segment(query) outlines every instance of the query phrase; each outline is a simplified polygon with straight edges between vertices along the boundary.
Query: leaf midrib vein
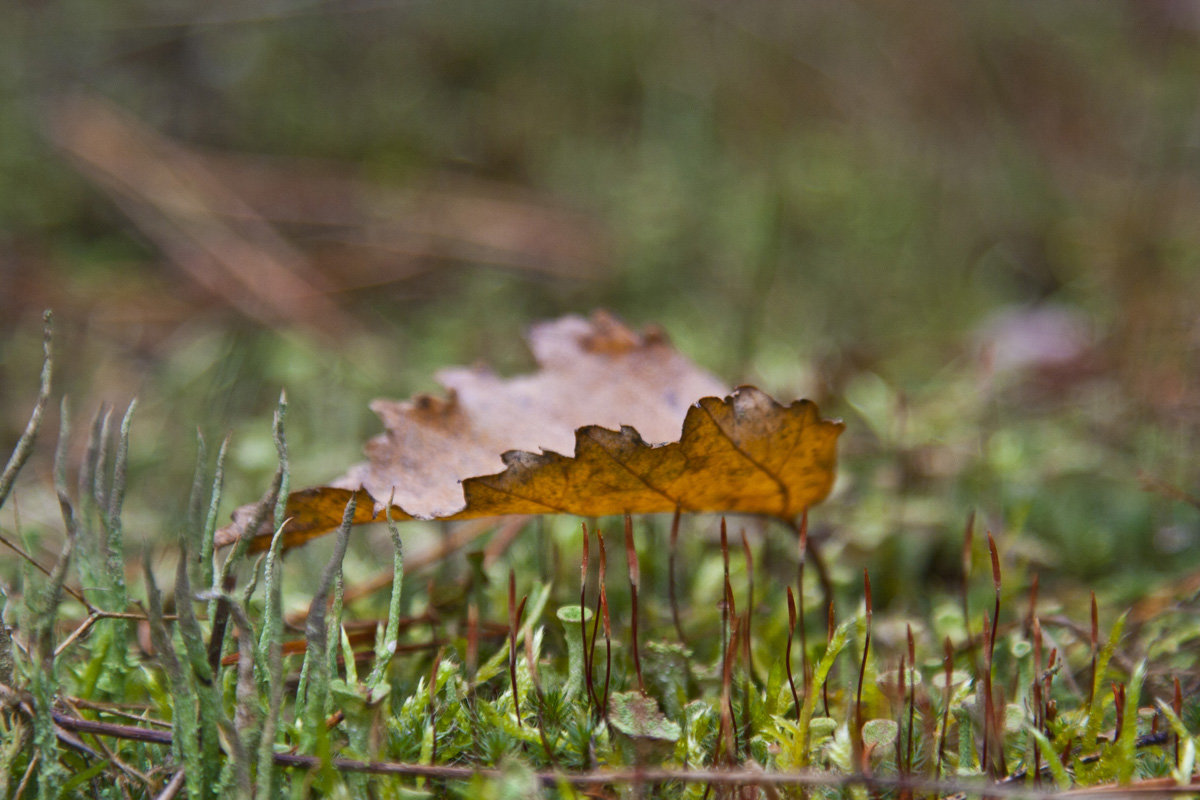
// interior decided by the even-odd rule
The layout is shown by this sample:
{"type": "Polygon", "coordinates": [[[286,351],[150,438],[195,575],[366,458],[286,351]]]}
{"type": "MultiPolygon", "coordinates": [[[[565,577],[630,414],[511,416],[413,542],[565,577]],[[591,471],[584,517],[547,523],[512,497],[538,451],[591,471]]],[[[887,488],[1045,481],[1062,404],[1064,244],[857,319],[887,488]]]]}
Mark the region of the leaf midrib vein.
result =
{"type": "Polygon", "coordinates": [[[790,508],[790,491],[785,483],[776,475],[748,453],[738,444],[720,424],[708,408],[701,403],[700,407],[704,412],[717,430],[729,444],[732,449],[746,461],[773,481],[777,486],[783,502],[781,511],[785,511],[790,508]]]}
{"type": "Polygon", "coordinates": [[[589,437],[599,450],[605,454],[610,460],[628,473],[650,490],[662,497],[676,507],[690,512],[692,508],[684,506],[680,499],[672,496],[664,490],[648,481],[643,475],[635,471],[627,464],[618,458],[602,443],[597,439],[589,437]]]}

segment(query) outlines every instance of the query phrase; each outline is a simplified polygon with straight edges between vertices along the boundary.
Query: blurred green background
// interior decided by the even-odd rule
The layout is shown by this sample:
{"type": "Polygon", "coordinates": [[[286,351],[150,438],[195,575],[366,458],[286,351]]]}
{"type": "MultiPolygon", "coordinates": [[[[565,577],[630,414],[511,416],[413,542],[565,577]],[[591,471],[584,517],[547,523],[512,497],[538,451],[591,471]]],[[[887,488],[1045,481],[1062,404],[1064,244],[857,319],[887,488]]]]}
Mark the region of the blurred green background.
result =
{"type": "MultiPolygon", "coordinates": [[[[1142,474],[1189,490],[1197,484],[1200,321],[1200,6],[1188,2],[927,3],[621,2],[153,2],[67,0],[9,4],[0,39],[0,445],[15,443],[36,392],[41,309],[58,313],[58,389],[70,394],[78,451],[94,409],[138,395],[131,480],[132,541],[152,542],[186,501],[197,426],[212,443],[232,429],[230,505],[257,498],[275,464],[268,422],[279,389],[287,387],[294,487],[337,476],[379,428],[366,402],[435,389],[436,368],[484,360],[509,374],[533,368],[520,336],[532,320],[607,307],[632,324],[660,323],[683,352],[733,385],[751,381],[782,399],[808,395],[848,421],[839,489],[814,518],[846,580],[866,563],[887,597],[919,596],[925,580],[956,573],[962,525],[972,508],[1022,563],[1087,583],[1106,575],[1135,595],[1149,578],[1194,568],[1199,553],[1196,509],[1142,489],[1142,474]]],[[[24,479],[34,497],[50,472],[49,444],[24,479]]]]}

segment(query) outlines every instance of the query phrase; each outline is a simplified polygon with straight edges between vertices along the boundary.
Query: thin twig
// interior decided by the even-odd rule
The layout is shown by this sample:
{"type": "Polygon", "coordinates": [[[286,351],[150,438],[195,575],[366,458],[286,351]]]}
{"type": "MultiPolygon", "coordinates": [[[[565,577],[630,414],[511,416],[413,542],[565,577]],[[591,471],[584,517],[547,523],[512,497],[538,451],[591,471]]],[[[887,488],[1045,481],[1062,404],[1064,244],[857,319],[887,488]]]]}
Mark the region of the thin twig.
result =
{"type": "MultiPolygon", "coordinates": [[[[0,545],[4,545],[16,553],[33,567],[48,577],[51,571],[35,559],[25,550],[2,535],[0,535],[0,545]]],[[[94,613],[94,609],[80,592],[68,586],[64,585],[63,590],[72,597],[94,613]]]]}
{"type": "MultiPolygon", "coordinates": [[[[141,782],[144,786],[149,786],[151,782],[147,775],[125,763],[117,754],[113,752],[105,742],[97,738],[96,743],[105,758],[112,762],[121,772],[141,782]]],[[[63,697],[63,702],[75,715],[80,716],[79,709],[70,697],[63,697]]],[[[60,740],[65,741],[66,731],[59,731],[60,740]]]]}
{"type": "Polygon", "coordinates": [[[155,800],[172,800],[176,797],[183,786],[185,781],[185,772],[181,769],[174,774],[170,781],[166,784],[161,792],[156,796],[155,800]]]}
{"type": "Polygon", "coordinates": [[[13,796],[13,800],[21,800],[28,785],[40,762],[40,755],[35,753],[31,758],[26,770],[13,796]]]}
{"type": "MultiPolygon", "coordinates": [[[[581,787],[639,782],[645,784],[672,782],[689,783],[708,783],[724,786],[802,786],[844,788],[860,786],[880,790],[907,790],[944,796],[953,794],[982,795],[999,798],[1025,798],[1029,800],[1061,800],[1066,797],[1112,796],[1113,786],[1086,787],[1065,792],[1047,792],[1016,785],[1016,781],[995,782],[929,780],[910,776],[906,778],[851,773],[840,775],[822,771],[769,772],[758,769],[725,770],[721,769],[632,768],[628,769],[603,769],[573,773],[550,770],[533,772],[534,779],[549,787],[564,782],[581,787]]],[[[341,771],[453,780],[469,780],[476,777],[499,779],[505,773],[499,769],[333,758],[331,765],[341,771]]],[[[81,719],[55,712],[53,721],[64,729],[160,745],[171,745],[171,734],[139,727],[81,719]]],[[[1189,784],[1179,785],[1172,777],[1164,780],[1153,779],[1120,787],[1123,792],[1165,796],[1194,795],[1200,788],[1200,775],[1196,775],[1189,784]]],[[[275,752],[274,763],[280,766],[310,769],[322,766],[321,757],[275,752]]]]}

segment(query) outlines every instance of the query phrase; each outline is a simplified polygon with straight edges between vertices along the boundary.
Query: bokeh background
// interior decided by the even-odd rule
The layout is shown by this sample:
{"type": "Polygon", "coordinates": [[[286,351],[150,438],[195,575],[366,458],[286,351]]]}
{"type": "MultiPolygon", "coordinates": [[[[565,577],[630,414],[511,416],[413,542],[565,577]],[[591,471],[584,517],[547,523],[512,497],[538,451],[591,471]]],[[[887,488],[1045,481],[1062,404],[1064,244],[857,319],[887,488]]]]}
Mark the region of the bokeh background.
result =
{"type": "MultiPolygon", "coordinates": [[[[1200,6],[1190,2],[922,3],[851,2],[378,2],[19,1],[5,7],[0,51],[0,445],[15,443],[36,392],[42,308],[57,312],[57,388],[69,394],[79,450],[94,410],[138,396],[130,479],[130,541],[153,542],[185,505],[198,428],[212,444],[231,430],[230,504],[256,499],[275,466],[269,419],[281,387],[287,389],[294,487],[337,476],[378,428],[367,401],[432,390],[437,367],[484,361],[509,374],[534,368],[520,335],[532,320],[606,307],[633,325],[660,324],[682,351],[730,383],[753,382],[784,400],[807,395],[848,422],[839,490],[814,520],[844,578],[869,565],[882,600],[917,601],[927,581],[957,573],[962,526],[972,508],[1021,563],[1067,580],[1143,593],[1148,582],[1198,566],[1197,510],[1152,481],[1193,491],[1200,416],[1200,6]]],[[[49,480],[51,448],[42,447],[24,481],[35,488],[49,480]]]]}

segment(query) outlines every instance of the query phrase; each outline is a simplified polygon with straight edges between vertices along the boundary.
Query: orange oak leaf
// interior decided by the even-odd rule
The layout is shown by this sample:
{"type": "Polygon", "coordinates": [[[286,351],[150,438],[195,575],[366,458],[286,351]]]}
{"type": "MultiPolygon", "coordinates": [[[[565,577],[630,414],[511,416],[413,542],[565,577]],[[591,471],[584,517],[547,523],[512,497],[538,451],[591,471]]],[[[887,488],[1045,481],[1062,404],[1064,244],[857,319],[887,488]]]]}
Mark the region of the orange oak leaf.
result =
{"type": "MultiPolygon", "coordinates": [[[[542,370],[531,375],[504,380],[482,369],[444,371],[437,378],[449,390],[447,399],[420,396],[409,402],[377,401],[371,405],[383,420],[385,432],[367,444],[368,459],[331,484],[290,494],[283,546],[295,546],[338,527],[351,492],[359,492],[355,523],[384,520],[390,499],[392,518],[457,520],[498,515],[564,513],[585,516],[683,511],[759,513],[790,519],[827,497],[834,480],[840,421],[822,420],[814,403],[802,399],[784,407],[755,387],[741,387],[725,398],[718,382],[675,351],[658,331],[636,334],[608,315],[599,312],[589,320],[571,316],[534,327],[529,340],[542,370]]],[[[254,507],[236,511],[233,524],[217,534],[220,547],[249,532],[253,551],[266,548],[271,531],[246,532],[254,507]]]]}

